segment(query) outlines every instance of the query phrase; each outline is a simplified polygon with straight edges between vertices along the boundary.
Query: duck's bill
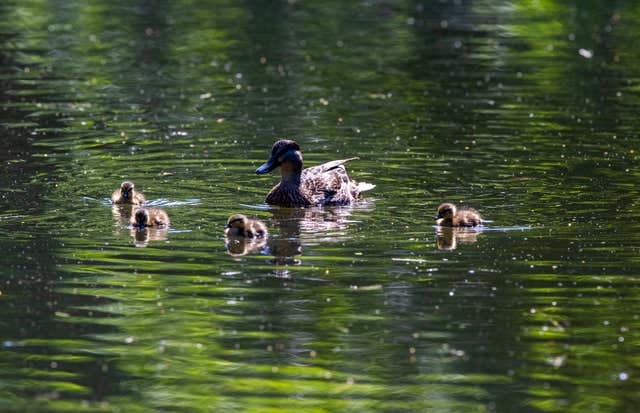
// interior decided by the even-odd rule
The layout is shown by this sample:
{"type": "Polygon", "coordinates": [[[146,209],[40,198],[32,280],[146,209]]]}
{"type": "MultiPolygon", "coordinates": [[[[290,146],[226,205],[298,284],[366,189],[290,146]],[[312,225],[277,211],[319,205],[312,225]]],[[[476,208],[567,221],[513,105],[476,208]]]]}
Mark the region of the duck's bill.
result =
{"type": "Polygon", "coordinates": [[[435,216],[434,219],[437,220],[442,218],[443,217],[439,214],[435,216]]]}
{"type": "Polygon", "coordinates": [[[255,172],[257,175],[268,173],[270,172],[277,167],[275,160],[270,160],[265,163],[258,168],[255,172]]]}

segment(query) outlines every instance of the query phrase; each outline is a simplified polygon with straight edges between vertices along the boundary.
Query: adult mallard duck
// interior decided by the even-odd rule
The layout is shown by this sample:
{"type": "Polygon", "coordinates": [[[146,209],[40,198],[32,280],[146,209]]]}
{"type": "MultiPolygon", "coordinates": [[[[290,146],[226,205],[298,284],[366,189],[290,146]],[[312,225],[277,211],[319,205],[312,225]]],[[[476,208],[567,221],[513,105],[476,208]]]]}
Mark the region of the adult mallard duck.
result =
{"type": "Polygon", "coordinates": [[[258,238],[262,238],[266,237],[268,233],[265,224],[258,220],[249,218],[242,214],[234,214],[229,217],[225,229],[225,235],[232,237],[258,238]]]}
{"type": "Polygon", "coordinates": [[[145,198],[143,194],[135,190],[133,182],[128,181],[124,181],[118,189],[113,192],[111,199],[114,204],[126,204],[141,205],[145,202],[145,198]]]}
{"type": "Polygon", "coordinates": [[[131,218],[130,223],[136,228],[143,229],[146,227],[154,227],[161,226],[168,227],[170,223],[169,217],[166,212],[161,209],[157,208],[138,208],[134,213],[131,218]]]}
{"type": "Polygon", "coordinates": [[[351,158],[333,161],[302,170],[303,158],[298,144],[292,140],[279,140],[273,146],[269,160],[256,170],[256,174],[262,174],[270,172],[279,166],[281,170],[281,181],[269,193],[266,198],[266,203],[286,207],[304,207],[320,205],[347,205],[358,199],[360,192],[372,189],[376,186],[363,182],[359,183],[349,178],[343,164],[357,158],[351,158]]]}
{"type": "Polygon", "coordinates": [[[437,208],[436,224],[440,226],[455,227],[473,227],[482,225],[482,218],[478,212],[474,209],[470,208],[458,210],[454,204],[450,203],[443,203],[437,208]]]}

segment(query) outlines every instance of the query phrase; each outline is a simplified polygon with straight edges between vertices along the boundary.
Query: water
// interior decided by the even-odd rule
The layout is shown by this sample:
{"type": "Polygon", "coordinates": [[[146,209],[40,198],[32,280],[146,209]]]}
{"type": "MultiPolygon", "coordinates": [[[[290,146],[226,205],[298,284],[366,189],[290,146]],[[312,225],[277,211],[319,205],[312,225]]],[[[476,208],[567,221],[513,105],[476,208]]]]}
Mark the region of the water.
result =
{"type": "Polygon", "coordinates": [[[634,2],[496,2],[480,1],[368,2],[105,2],[10,0],[0,4],[0,247],[5,252],[0,259],[0,411],[367,411],[630,412],[638,410],[640,307],[638,121],[639,49],[635,22],[640,16],[634,2]],[[352,177],[378,185],[357,206],[301,210],[271,209],[262,202],[278,175],[255,176],[254,169],[267,159],[273,141],[283,137],[296,138],[309,165],[359,155],[347,168],[352,177]],[[138,234],[127,227],[127,209],[113,208],[106,199],[127,178],[171,216],[172,229],[138,234]],[[434,228],[435,209],[444,200],[475,207],[490,221],[483,230],[450,231],[434,228]],[[225,244],[222,228],[232,212],[262,218],[271,232],[265,244],[225,244]]]}

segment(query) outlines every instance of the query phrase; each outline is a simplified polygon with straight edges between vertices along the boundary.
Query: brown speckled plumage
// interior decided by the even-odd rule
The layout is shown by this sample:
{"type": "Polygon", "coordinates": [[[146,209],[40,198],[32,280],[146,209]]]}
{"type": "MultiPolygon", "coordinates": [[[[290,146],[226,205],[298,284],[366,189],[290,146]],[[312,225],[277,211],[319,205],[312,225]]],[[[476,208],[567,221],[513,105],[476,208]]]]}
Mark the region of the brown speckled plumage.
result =
{"type": "Polygon", "coordinates": [[[458,210],[454,204],[448,203],[443,203],[438,208],[438,214],[436,217],[436,224],[440,226],[457,227],[472,227],[482,225],[482,218],[476,209],[469,208],[458,210]]]}
{"type": "Polygon", "coordinates": [[[166,226],[170,226],[170,221],[168,216],[166,212],[161,209],[157,208],[138,208],[132,215],[130,222],[134,227],[141,228],[147,227],[166,226]]]}
{"type": "Polygon", "coordinates": [[[126,204],[141,205],[145,202],[145,198],[143,194],[135,190],[133,182],[128,181],[124,181],[121,185],[121,187],[114,191],[111,198],[114,204],[126,204]]]}
{"type": "Polygon", "coordinates": [[[360,193],[376,186],[366,183],[359,183],[349,178],[343,164],[357,158],[352,158],[333,161],[302,170],[303,159],[299,146],[295,141],[287,140],[280,140],[273,145],[270,159],[255,172],[258,174],[267,173],[278,167],[281,167],[281,181],[269,193],[266,198],[267,204],[289,207],[304,207],[320,205],[348,205],[358,199],[360,193]]]}
{"type": "Polygon", "coordinates": [[[232,237],[259,238],[263,238],[267,236],[268,232],[266,226],[261,221],[254,219],[250,219],[242,214],[235,214],[230,216],[225,227],[225,235],[232,237]]]}

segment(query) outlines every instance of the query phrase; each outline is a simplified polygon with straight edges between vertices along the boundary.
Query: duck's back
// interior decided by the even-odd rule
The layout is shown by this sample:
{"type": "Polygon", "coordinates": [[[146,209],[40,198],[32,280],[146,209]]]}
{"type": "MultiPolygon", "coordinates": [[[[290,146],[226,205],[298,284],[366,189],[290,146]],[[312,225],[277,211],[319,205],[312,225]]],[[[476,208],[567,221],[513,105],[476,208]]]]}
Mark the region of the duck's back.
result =
{"type": "Polygon", "coordinates": [[[371,189],[376,186],[365,183],[359,183],[349,178],[344,165],[345,163],[358,158],[350,158],[329,162],[303,170],[301,177],[302,184],[306,190],[305,192],[312,194],[314,198],[313,204],[330,205],[345,205],[349,204],[358,198],[360,192],[371,189]]]}
{"type": "Polygon", "coordinates": [[[249,224],[250,224],[246,235],[250,238],[263,238],[267,236],[267,229],[264,223],[260,221],[256,220],[250,220],[249,224]]]}
{"type": "Polygon", "coordinates": [[[170,225],[170,220],[167,213],[164,210],[156,208],[150,208],[149,211],[149,217],[150,225],[155,226],[166,226],[170,225]]]}
{"type": "Polygon", "coordinates": [[[456,214],[453,221],[454,226],[458,226],[471,227],[482,225],[482,219],[478,211],[474,209],[470,208],[468,209],[459,210],[456,214]]]}

